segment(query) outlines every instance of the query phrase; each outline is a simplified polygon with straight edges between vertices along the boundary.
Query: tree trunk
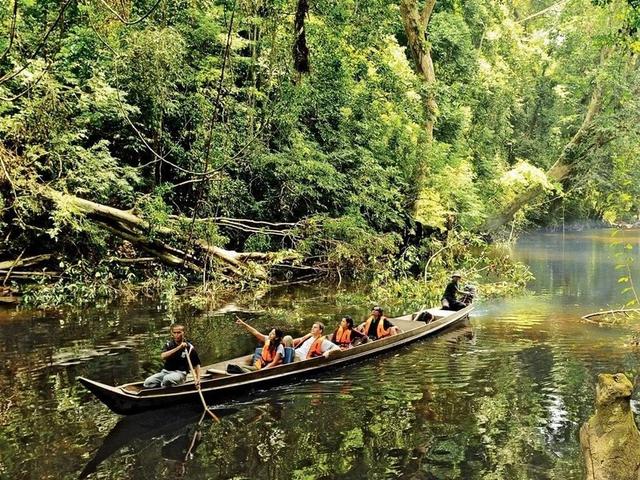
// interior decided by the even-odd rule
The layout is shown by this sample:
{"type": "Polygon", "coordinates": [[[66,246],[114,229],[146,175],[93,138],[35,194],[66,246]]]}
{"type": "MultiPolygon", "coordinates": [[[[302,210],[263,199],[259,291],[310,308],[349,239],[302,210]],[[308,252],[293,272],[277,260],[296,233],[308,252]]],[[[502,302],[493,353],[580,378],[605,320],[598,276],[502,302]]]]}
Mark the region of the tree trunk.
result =
{"type": "MultiPolygon", "coordinates": [[[[566,144],[556,161],[546,173],[548,179],[565,185],[572,179],[573,169],[585,156],[588,151],[592,148],[593,144],[589,142],[591,136],[590,132],[595,118],[601,110],[603,99],[603,85],[597,80],[581,125],[570,141],[566,144]]],[[[525,190],[515,197],[509,204],[496,214],[488,218],[482,229],[490,234],[494,234],[502,227],[512,220],[515,214],[523,207],[529,204],[543,193],[543,187],[538,184],[525,190]]],[[[611,53],[611,47],[605,47],[601,50],[599,63],[601,68],[608,59],[611,53]]]]}
{"type": "MultiPolygon", "coordinates": [[[[427,28],[435,6],[436,0],[426,0],[421,12],[417,0],[401,0],[400,11],[410,50],[414,59],[417,72],[423,79],[427,87],[427,92],[423,99],[425,111],[425,129],[428,143],[432,143],[434,135],[434,127],[438,111],[435,95],[435,88],[436,78],[431,53],[431,45],[427,38],[427,28]]],[[[413,205],[413,213],[415,218],[418,212],[419,199],[425,190],[427,170],[419,165],[416,180],[416,187],[417,195],[413,205]]]]}
{"type": "MultiPolygon", "coordinates": [[[[584,156],[591,147],[588,143],[589,133],[594,119],[600,110],[602,105],[603,90],[601,85],[597,85],[592,93],[588,108],[580,128],[565,146],[554,164],[550,167],[546,173],[548,179],[559,183],[565,183],[569,180],[573,168],[584,156]]],[[[483,230],[489,233],[494,233],[513,219],[514,215],[523,207],[529,204],[542,194],[544,189],[541,185],[536,184],[517,195],[504,209],[488,219],[485,223],[483,230]]]]}
{"type": "MultiPolygon", "coordinates": [[[[124,239],[130,241],[168,265],[175,267],[183,267],[200,272],[206,263],[204,258],[172,246],[156,238],[150,238],[146,235],[151,231],[168,238],[176,238],[178,232],[166,227],[153,227],[145,220],[128,211],[107,206],[56,191],[45,187],[43,191],[44,195],[66,208],[70,206],[103,228],[124,239]]],[[[249,252],[243,253],[232,251],[209,245],[203,241],[197,241],[198,246],[222,264],[223,268],[238,276],[243,276],[259,280],[267,279],[267,274],[265,270],[257,265],[249,269],[245,268],[247,261],[270,260],[271,254],[259,252],[249,252]]]]}
{"type": "Polygon", "coordinates": [[[305,24],[305,18],[308,12],[308,0],[298,0],[297,5],[294,24],[295,32],[294,31],[295,39],[293,49],[294,64],[295,70],[301,74],[309,72],[309,51],[306,43],[305,24]]]}
{"type": "Polygon", "coordinates": [[[416,69],[427,85],[427,94],[424,99],[426,116],[425,130],[429,141],[433,141],[433,131],[437,113],[437,105],[435,97],[435,84],[436,80],[433,62],[431,56],[431,45],[427,38],[427,29],[436,1],[432,0],[426,0],[424,7],[420,13],[417,0],[401,0],[400,10],[410,49],[415,62],[416,69]]]}
{"type": "Polygon", "coordinates": [[[17,267],[21,267],[32,266],[36,264],[51,260],[54,256],[50,254],[44,254],[25,258],[20,258],[13,260],[4,261],[0,262],[0,270],[4,270],[11,269],[17,267]]]}

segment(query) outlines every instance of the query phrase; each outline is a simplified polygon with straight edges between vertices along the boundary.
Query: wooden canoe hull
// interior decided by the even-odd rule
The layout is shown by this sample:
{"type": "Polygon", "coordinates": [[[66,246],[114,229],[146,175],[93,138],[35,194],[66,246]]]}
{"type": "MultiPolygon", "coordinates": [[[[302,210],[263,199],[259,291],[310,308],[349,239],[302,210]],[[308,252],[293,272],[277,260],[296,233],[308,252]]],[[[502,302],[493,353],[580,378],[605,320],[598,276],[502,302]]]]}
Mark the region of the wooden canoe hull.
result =
{"type": "MultiPolygon", "coordinates": [[[[410,322],[412,315],[390,319],[394,323],[404,322],[403,327],[410,324],[414,327],[397,335],[361,345],[353,348],[335,353],[328,358],[321,357],[239,375],[232,375],[209,379],[203,378],[201,382],[201,391],[207,403],[211,405],[232,399],[256,389],[262,389],[289,382],[301,377],[306,377],[326,370],[362,360],[437,334],[464,321],[474,307],[471,305],[457,312],[449,312],[443,317],[426,324],[419,322],[410,322]]],[[[122,386],[111,386],[82,377],[78,377],[78,381],[114,412],[123,415],[135,414],[154,409],[163,408],[181,404],[193,404],[202,402],[194,385],[190,382],[177,386],[142,390],[136,393],[128,391],[122,386]]]]}

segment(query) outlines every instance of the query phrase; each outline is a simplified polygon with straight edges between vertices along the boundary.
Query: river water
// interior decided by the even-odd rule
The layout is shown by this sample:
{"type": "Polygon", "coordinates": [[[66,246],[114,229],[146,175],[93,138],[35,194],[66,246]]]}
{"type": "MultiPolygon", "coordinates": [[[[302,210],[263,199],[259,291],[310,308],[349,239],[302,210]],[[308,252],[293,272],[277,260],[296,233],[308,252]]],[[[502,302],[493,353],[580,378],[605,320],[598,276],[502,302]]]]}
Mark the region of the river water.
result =
{"type": "MultiPolygon", "coordinates": [[[[186,322],[205,363],[252,350],[254,341],[236,326],[231,315],[196,314],[146,302],[68,312],[0,312],[0,479],[72,479],[81,477],[107,479],[383,479],[582,479],[583,471],[578,439],[579,427],[594,410],[595,376],[601,372],[637,372],[640,353],[629,341],[639,325],[624,321],[604,328],[580,320],[581,314],[621,306],[632,297],[619,278],[631,275],[640,281],[638,231],[627,231],[614,238],[607,229],[564,234],[535,234],[520,240],[512,255],[530,266],[536,278],[522,296],[499,300],[480,300],[467,325],[379,357],[294,384],[251,394],[216,408],[220,421],[201,420],[199,410],[168,411],[124,419],[110,412],[77,384],[74,377],[82,375],[109,383],[132,381],[158,369],[158,352],[171,321],[186,322]]],[[[274,325],[302,333],[316,320],[332,325],[340,318],[330,290],[315,289],[290,292],[265,300],[262,314],[241,313],[262,331],[274,325]]],[[[366,316],[370,304],[350,310],[357,319],[366,316]]]]}

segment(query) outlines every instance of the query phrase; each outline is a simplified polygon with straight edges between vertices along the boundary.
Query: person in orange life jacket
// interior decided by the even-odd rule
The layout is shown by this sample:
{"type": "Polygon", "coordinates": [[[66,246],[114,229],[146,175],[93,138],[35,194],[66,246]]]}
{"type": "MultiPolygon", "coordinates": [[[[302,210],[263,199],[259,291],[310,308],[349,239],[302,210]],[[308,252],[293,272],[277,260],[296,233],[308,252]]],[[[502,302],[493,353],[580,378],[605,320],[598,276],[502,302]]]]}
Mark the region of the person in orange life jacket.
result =
{"type": "Polygon", "coordinates": [[[371,315],[365,322],[358,326],[358,331],[367,335],[369,339],[374,340],[398,334],[401,331],[389,321],[387,317],[383,316],[383,308],[377,306],[372,309],[371,315]]]}
{"type": "Polygon", "coordinates": [[[295,349],[296,360],[305,360],[323,355],[326,359],[334,351],[341,351],[338,346],[327,339],[323,334],[325,328],[323,323],[315,322],[311,328],[310,332],[304,336],[294,339],[290,336],[286,336],[284,339],[285,346],[291,346],[295,349]]]}
{"type": "Polygon", "coordinates": [[[172,340],[168,341],[163,348],[161,355],[164,365],[162,371],[155,374],[144,380],[144,388],[152,388],[160,386],[164,387],[177,385],[183,383],[186,379],[187,374],[190,370],[189,364],[187,358],[188,354],[194,369],[194,383],[199,386],[200,380],[200,360],[196,351],[192,344],[185,340],[185,329],[183,325],[175,324],[170,328],[172,340]]]}
{"type": "Polygon", "coordinates": [[[274,367],[281,364],[284,358],[284,347],[282,344],[283,334],[282,330],[275,328],[270,331],[269,335],[265,335],[238,318],[235,323],[242,326],[249,332],[254,335],[263,346],[261,354],[252,366],[240,366],[244,371],[251,371],[266,368],[274,367]]]}
{"type": "Polygon", "coordinates": [[[350,316],[346,316],[341,319],[341,322],[330,338],[332,342],[339,346],[342,351],[356,345],[367,342],[368,338],[365,334],[353,329],[354,322],[350,316]]]}

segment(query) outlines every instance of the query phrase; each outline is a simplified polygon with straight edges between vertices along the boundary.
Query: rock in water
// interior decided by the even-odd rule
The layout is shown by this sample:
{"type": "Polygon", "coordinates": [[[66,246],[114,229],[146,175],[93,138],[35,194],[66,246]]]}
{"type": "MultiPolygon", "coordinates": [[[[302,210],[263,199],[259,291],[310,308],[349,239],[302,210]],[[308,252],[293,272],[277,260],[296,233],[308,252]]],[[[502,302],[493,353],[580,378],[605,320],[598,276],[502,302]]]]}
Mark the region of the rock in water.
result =
{"type": "Polygon", "coordinates": [[[633,390],[633,385],[625,375],[621,373],[615,374],[598,374],[598,384],[596,390],[596,412],[582,427],[580,431],[580,442],[586,465],[586,480],[640,480],[640,433],[634,422],[630,406],[630,400],[633,390]]]}

